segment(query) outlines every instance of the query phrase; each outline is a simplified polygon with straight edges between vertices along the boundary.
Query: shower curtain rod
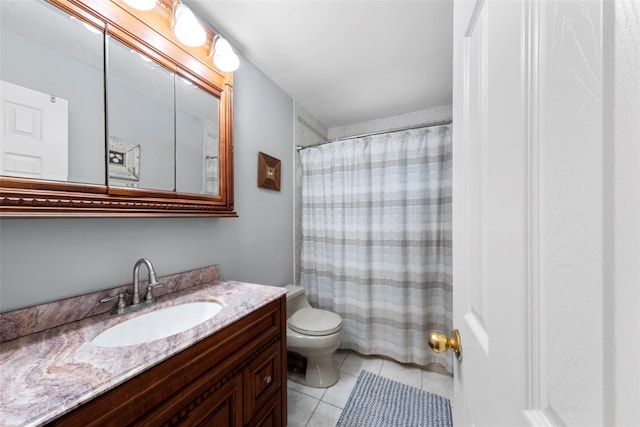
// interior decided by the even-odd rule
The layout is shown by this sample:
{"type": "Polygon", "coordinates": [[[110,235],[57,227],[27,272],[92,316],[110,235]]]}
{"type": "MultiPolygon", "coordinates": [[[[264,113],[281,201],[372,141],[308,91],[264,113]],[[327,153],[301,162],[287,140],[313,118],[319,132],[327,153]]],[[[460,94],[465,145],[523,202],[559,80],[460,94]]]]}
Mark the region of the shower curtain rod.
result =
{"type": "Polygon", "coordinates": [[[327,140],[318,144],[313,145],[305,147],[300,146],[296,146],[296,150],[299,151],[303,149],[315,147],[339,141],[350,139],[361,138],[383,134],[388,133],[410,130],[430,127],[434,127],[447,125],[452,123],[451,119],[444,121],[436,122],[429,124],[424,124],[404,127],[381,131],[378,131],[351,136],[337,138],[332,140],[327,140]]]}

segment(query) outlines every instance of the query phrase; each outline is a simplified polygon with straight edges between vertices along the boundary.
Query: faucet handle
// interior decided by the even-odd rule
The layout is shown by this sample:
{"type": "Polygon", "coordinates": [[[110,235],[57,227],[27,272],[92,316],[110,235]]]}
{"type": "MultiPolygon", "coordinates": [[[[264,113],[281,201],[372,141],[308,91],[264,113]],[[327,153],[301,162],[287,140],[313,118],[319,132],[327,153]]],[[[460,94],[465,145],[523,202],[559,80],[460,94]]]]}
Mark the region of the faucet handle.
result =
{"type": "Polygon", "coordinates": [[[154,297],[152,291],[154,288],[158,287],[162,287],[165,285],[162,283],[160,283],[156,281],[152,282],[147,285],[147,290],[145,298],[145,302],[150,302],[154,301],[154,297]]]}
{"type": "Polygon", "coordinates": [[[116,298],[118,298],[117,309],[120,310],[124,309],[126,307],[126,303],[124,299],[124,293],[117,293],[119,294],[113,296],[105,297],[99,300],[100,303],[103,303],[108,302],[116,298]]]}

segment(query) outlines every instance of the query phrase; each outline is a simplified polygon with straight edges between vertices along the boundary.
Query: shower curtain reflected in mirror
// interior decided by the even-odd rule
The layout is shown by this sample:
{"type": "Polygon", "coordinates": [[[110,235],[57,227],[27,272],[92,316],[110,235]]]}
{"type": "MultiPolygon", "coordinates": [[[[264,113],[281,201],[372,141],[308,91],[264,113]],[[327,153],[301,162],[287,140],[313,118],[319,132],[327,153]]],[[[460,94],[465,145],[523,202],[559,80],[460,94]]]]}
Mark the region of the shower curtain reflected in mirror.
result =
{"type": "Polygon", "coordinates": [[[436,363],[452,374],[452,358],[450,354],[435,354],[427,345],[428,331],[435,329],[448,332],[452,329],[451,218],[451,148],[450,125],[393,132],[362,138],[350,139],[301,150],[302,178],[302,233],[300,271],[300,284],[304,287],[312,305],[339,313],[345,325],[341,348],[354,350],[362,354],[381,355],[401,362],[425,366],[436,363]]]}

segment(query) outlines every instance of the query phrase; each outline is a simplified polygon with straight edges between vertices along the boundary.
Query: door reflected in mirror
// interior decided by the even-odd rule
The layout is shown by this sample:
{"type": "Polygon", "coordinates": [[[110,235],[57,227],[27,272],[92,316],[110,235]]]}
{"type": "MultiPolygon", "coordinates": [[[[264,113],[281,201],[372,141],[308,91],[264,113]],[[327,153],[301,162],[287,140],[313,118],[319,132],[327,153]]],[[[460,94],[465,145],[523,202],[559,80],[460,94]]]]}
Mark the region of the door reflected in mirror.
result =
{"type": "Polygon", "coordinates": [[[39,1],[0,1],[0,49],[2,56],[0,63],[2,132],[0,148],[0,175],[105,185],[105,146],[99,142],[104,140],[104,37],[102,31],[88,24],[83,23],[49,4],[39,1]]]}
{"type": "Polygon", "coordinates": [[[116,186],[171,191],[175,191],[174,118],[174,73],[168,70],[141,53],[135,51],[111,37],[107,37],[107,58],[108,144],[109,186],[116,186]]]}
{"type": "Polygon", "coordinates": [[[180,193],[190,193],[216,196],[220,194],[219,171],[220,152],[219,147],[219,99],[197,86],[187,78],[176,75],[175,85],[176,91],[176,190],[180,193]]]}

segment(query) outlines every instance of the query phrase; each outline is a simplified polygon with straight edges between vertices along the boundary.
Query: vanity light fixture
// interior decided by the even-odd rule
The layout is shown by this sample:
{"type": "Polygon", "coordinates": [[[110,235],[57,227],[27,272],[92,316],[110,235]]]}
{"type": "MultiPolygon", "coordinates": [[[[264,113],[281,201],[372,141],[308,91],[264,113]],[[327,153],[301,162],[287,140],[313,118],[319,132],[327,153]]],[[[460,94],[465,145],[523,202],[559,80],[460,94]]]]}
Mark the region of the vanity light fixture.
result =
{"type": "Polygon", "coordinates": [[[234,72],[239,66],[239,59],[226,39],[225,39],[218,35],[213,38],[210,54],[213,54],[213,62],[216,67],[222,71],[227,72],[234,72]]]}
{"type": "Polygon", "coordinates": [[[147,11],[151,10],[155,7],[156,3],[156,0],[124,0],[124,2],[133,8],[138,9],[136,10],[147,11]]]}
{"type": "Polygon", "coordinates": [[[173,4],[173,10],[172,19],[170,27],[180,42],[188,46],[197,47],[205,43],[207,37],[207,33],[189,7],[185,5],[179,0],[175,0],[173,4]]]}

